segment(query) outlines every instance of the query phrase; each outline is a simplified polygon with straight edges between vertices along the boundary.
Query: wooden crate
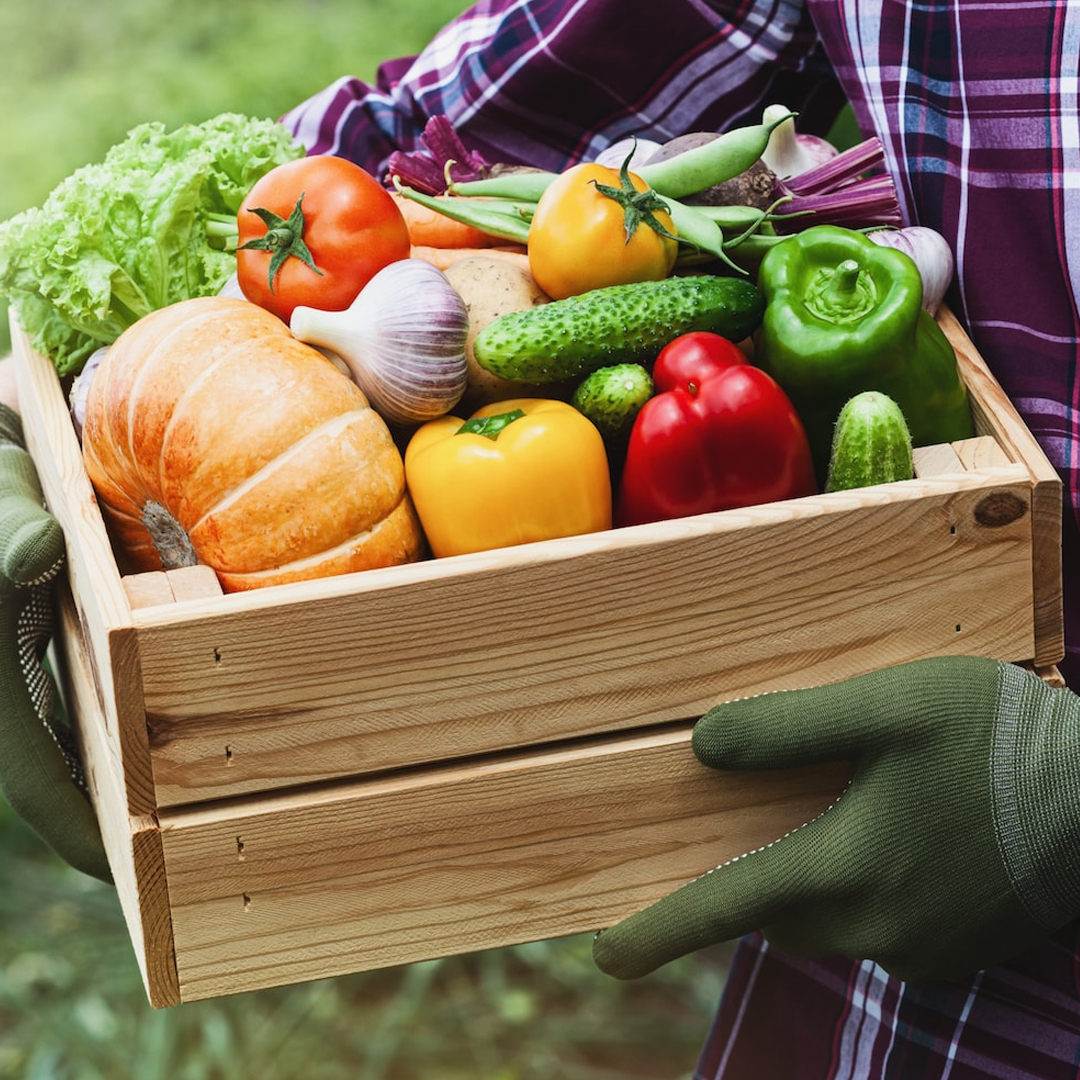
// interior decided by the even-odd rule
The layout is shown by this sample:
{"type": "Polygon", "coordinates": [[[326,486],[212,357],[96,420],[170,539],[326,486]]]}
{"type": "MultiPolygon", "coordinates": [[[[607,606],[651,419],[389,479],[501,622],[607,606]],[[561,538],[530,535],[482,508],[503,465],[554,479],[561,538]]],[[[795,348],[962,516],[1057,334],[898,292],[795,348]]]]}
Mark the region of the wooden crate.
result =
{"type": "Polygon", "coordinates": [[[844,786],[846,765],[743,776],[698,766],[688,746],[693,718],[721,699],[838,679],[884,665],[936,654],[973,653],[1048,667],[1062,657],[1059,479],[954,319],[942,316],[972,395],[979,436],[959,444],[923,449],[912,481],[228,596],[204,569],[120,578],[53,368],[13,326],[24,423],[49,504],[64,528],[69,552],[56,654],[82,741],[95,805],[150,1001],[158,1006],[591,929],[612,923],[721,861],[773,838],[822,811],[844,786]]]}

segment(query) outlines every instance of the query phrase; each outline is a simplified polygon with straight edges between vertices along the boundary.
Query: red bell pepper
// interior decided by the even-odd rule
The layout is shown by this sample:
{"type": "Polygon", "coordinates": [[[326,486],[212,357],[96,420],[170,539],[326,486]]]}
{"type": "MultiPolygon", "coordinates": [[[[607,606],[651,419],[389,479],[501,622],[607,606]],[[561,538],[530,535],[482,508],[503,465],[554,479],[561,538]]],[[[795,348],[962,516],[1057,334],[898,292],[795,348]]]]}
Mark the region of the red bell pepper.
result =
{"type": "Polygon", "coordinates": [[[657,392],[641,409],[631,431],[617,502],[616,524],[631,525],[816,494],[818,489],[805,428],[789,399],[770,375],[750,363],[737,345],[712,332],[692,332],[674,339],[659,353],[652,372],[657,392]]]}

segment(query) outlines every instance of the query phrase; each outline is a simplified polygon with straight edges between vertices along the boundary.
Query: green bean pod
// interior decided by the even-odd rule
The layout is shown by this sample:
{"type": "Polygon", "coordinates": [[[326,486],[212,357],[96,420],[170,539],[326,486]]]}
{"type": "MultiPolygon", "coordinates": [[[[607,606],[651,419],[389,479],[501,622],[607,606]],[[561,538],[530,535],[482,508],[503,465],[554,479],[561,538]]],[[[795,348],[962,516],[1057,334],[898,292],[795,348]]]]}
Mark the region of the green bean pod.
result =
{"type": "Polygon", "coordinates": [[[504,207],[498,208],[465,198],[430,196],[402,184],[394,177],[395,188],[401,196],[427,207],[448,218],[479,229],[492,236],[522,244],[527,243],[531,217],[531,213],[524,211],[521,205],[509,203],[504,207]]]}
{"type": "Polygon", "coordinates": [[[794,113],[790,113],[769,123],[754,124],[732,129],[712,140],[659,162],[644,164],[633,171],[662,197],[682,198],[731,179],[750,168],[761,156],[767,147],[772,130],[794,113]]]}
{"type": "Polygon", "coordinates": [[[699,252],[720,260],[737,271],[744,272],[730,257],[724,249],[724,235],[720,227],[707,216],[700,212],[702,208],[691,206],[670,198],[664,201],[680,243],[690,246],[699,252]]]}
{"type": "Polygon", "coordinates": [[[447,190],[451,195],[467,197],[478,196],[536,202],[559,173],[523,169],[509,171],[478,180],[453,182],[449,185],[447,190]]]}

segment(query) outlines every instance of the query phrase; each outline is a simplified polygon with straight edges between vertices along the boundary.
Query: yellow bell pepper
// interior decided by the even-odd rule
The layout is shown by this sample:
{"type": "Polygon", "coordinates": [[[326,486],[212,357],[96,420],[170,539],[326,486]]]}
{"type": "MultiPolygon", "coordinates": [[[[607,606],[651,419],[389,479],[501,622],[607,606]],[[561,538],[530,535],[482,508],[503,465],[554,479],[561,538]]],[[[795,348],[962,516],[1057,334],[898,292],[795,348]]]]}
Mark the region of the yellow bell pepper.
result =
{"type": "Polygon", "coordinates": [[[603,439],[594,424],[567,402],[544,399],[514,399],[484,406],[467,421],[449,415],[422,425],[411,438],[405,452],[406,482],[433,554],[436,558],[609,529],[613,521],[610,473],[603,439]]]}

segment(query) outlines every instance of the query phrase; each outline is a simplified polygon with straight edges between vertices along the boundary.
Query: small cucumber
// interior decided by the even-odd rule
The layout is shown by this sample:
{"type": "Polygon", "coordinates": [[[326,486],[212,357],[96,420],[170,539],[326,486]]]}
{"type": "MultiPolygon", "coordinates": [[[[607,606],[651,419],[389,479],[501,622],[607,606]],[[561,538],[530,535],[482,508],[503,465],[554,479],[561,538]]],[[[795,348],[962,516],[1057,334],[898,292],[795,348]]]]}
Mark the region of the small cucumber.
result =
{"type": "Polygon", "coordinates": [[[651,364],[662,347],[673,338],[689,331],[708,330],[738,342],[759,327],[765,306],[763,294],[745,279],[715,275],[695,275],[604,287],[522,311],[508,313],[487,324],[474,340],[474,356],[481,367],[501,378],[537,385],[584,377],[599,368],[624,363],[651,364]]]}
{"type": "Polygon", "coordinates": [[[829,468],[825,486],[825,491],[838,491],[913,478],[914,472],[911,437],[905,417],[896,402],[886,394],[876,391],[865,391],[849,399],[840,411],[834,430],[829,468]]]}
{"type": "Polygon", "coordinates": [[[654,393],[655,387],[651,375],[642,365],[627,363],[600,368],[586,377],[578,386],[570,403],[592,421],[606,441],[616,441],[626,437],[639,411],[654,393]]]}

